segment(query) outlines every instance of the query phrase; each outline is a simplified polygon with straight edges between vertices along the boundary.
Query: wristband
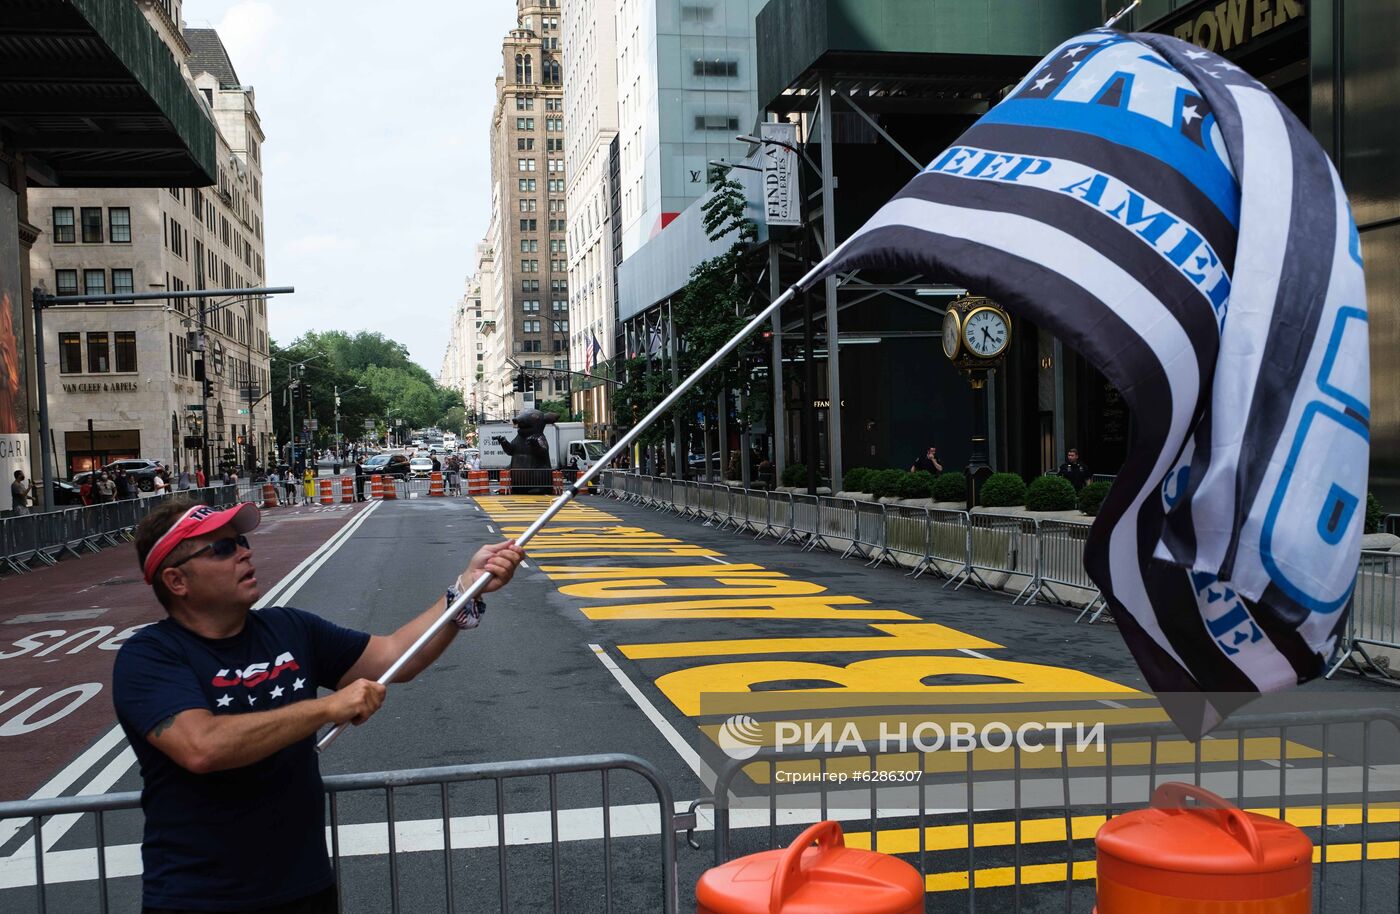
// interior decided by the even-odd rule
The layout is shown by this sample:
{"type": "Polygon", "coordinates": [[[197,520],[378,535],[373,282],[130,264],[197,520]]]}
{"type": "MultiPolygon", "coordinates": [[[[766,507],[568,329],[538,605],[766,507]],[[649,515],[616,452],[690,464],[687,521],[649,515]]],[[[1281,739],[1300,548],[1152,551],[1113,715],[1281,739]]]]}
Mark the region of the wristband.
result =
{"type": "MultiPolygon", "coordinates": [[[[479,625],[481,616],[485,611],[485,602],[480,596],[476,596],[459,612],[452,619],[454,625],[458,628],[464,630],[475,628],[479,625]]],[[[449,607],[460,598],[462,592],[458,587],[460,580],[447,588],[445,599],[449,607]]]]}

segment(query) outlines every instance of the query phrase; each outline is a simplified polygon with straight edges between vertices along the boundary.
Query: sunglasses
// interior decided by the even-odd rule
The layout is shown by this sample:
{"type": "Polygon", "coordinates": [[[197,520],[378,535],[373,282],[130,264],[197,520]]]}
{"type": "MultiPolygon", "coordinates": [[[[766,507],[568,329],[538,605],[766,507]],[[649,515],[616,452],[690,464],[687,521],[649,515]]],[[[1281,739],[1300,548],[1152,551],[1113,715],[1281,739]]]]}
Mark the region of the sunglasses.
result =
{"type": "Polygon", "coordinates": [[[207,553],[217,559],[226,559],[236,554],[238,548],[250,549],[250,545],[247,536],[240,534],[234,537],[222,538],[206,545],[187,556],[165,567],[175,568],[207,553]]]}

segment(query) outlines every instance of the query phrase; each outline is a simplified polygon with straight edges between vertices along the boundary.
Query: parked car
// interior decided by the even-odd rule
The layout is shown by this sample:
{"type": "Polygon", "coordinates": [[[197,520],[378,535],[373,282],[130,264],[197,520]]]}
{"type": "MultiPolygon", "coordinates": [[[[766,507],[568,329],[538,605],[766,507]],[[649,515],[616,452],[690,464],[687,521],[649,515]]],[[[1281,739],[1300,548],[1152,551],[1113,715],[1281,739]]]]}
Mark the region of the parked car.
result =
{"type": "Polygon", "coordinates": [[[381,454],[371,457],[363,463],[365,475],[385,475],[406,478],[411,472],[409,459],[405,454],[381,454]]]}
{"type": "Polygon", "coordinates": [[[140,490],[148,492],[154,490],[154,479],[161,466],[159,461],[148,459],[122,459],[111,462],[101,468],[112,476],[119,467],[125,470],[128,476],[133,479],[140,490]]]}
{"type": "Polygon", "coordinates": [[[410,462],[410,472],[414,478],[428,478],[433,470],[433,462],[430,458],[424,457],[413,457],[410,462]]]}
{"type": "Polygon", "coordinates": [[[55,479],[54,484],[54,504],[60,506],[80,506],[84,504],[81,494],[81,484],[59,479],[55,479]]]}

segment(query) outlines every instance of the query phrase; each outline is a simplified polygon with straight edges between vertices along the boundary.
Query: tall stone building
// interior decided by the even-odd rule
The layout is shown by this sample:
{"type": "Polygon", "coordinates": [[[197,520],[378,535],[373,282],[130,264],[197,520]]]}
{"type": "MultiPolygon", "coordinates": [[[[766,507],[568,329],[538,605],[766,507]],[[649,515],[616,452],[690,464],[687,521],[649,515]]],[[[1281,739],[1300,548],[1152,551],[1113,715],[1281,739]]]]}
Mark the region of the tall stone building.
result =
{"type": "MultiPolygon", "coordinates": [[[[57,475],[68,476],[117,459],[140,456],[191,469],[204,461],[203,440],[207,440],[212,470],[230,456],[238,465],[265,460],[274,445],[270,398],[249,405],[268,391],[270,362],[266,299],[256,298],[208,311],[200,340],[197,300],[97,304],[50,309],[44,322],[48,395],[57,475]],[[211,388],[208,400],[196,375],[201,359],[211,388]]],[[[35,188],[30,195],[31,219],[42,230],[29,255],[34,284],[56,295],[139,293],[265,286],[261,153],[264,136],[252,89],[241,82],[216,31],[181,27],[178,3],[137,0],[140,9],[179,65],[193,93],[217,128],[217,184],[206,187],[132,188],[35,188]]],[[[225,298],[209,299],[210,308],[225,298]]]]}
{"type": "MultiPolygon", "coordinates": [[[[569,370],[569,305],[563,76],[559,0],[517,0],[518,26],[507,34],[502,46],[502,71],[496,82],[497,98],[491,126],[494,226],[493,246],[500,308],[494,333],[499,334],[505,357],[534,370],[569,370]]],[[[545,375],[537,371],[533,390],[518,395],[509,389],[509,364],[496,366],[505,377],[486,378],[488,388],[505,380],[507,397],[518,408],[546,400],[568,399],[568,374],[545,375]]]]}
{"type": "MultiPolygon", "coordinates": [[[[571,317],[570,360],[576,372],[603,377],[614,376],[605,366],[613,359],[615,315],[613,190],[609,181],[610,153],[618,130],[616,17],[618,0],[563,0],[562,19],[565,62],[564,87],[567,181],[566,208],[569,215],[569,312],[571,317]]],[[[585,378],[576,378],[572,409],[582,414],[592,437],[608,437],[611,430],[610,385],[585,378]]]]}

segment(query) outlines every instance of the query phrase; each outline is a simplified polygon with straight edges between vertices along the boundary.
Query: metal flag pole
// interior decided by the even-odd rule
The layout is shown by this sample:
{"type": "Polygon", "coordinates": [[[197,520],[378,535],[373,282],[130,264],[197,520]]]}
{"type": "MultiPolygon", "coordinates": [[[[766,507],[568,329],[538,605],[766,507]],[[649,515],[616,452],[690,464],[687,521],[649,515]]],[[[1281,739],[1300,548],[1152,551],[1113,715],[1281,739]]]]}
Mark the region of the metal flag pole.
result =
{"type": "Polygon", "coordinates": [[[1130,12],[1140,5],[1141,0],[1133,0],[1132,3],[1122,8],[1105,22],[1104,28],[1112,28],[1116,23],[1130,12]]]}
{"type": "MultiPolygon", "coordinates": [[[[638,422],[597,461],[571,484],[514,540],[522,548],[605,468],[626,451],[637,438],[705,375],[722,361],[776,312],[805,288],[823,265],[824,261],[814,267],[801,279],[757,314],[735,335],[711,356],[691,375],[674,388],[663,400],[638,422]]],[[[388,685],[403,667],[455,616],[489,584],[493,576],[488,570],[482,574],[453,602],[377,680],[381,684],[388,685]]],[[[317,742],[317,751],[324,751],[349,725],[342,722],[331,730],[317,742]]]]}

